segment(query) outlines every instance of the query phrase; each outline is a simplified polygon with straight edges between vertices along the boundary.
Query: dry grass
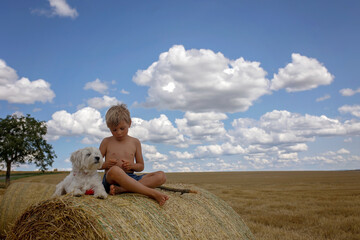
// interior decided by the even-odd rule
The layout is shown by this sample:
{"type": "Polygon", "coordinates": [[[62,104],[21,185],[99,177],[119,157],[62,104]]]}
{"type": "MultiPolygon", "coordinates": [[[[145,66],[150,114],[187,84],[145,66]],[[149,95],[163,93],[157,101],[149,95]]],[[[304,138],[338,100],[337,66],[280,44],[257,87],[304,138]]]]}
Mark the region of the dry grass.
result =
{"type": "Polygon", "coordinates": [[[224,200],[241,216],[252,231],[257,239],[273,240],[280,239],[308,240],[351,239],[360,239],[360,171],[340,171],[338,172],[248,172],[226,173],[178,173],[169,175],[169,181],[192,182],[199,186],[208,190],[224,200]]]}
{"type": "MultiPolygon", "coordinates": [[[[309,240],[313,239],[320,240],[343,240],[360,239],[360,171],[347,171],[327,172],[239,172],[217,173],[167,173],[168,183],[189,183],[194,184],[215,194],[224,200],[241,216],[252,231],[257,239],[273,240],[280,239],[309,240]]],[[[22,181],[56,183],[62,180],[67,174],[40,176],[15,180],[22,181]]]]}
{"type": "Polygon", "coordinates": [[[164,206],[160,207],[156,201],[139,194],[124,194],[116,196],[110,196],[105,200],[100,200],[90,196],[86,196],[77,198],[68,196],[57,198],[51,198],[45,202],[40,200],[36,205],[21,211],[21,217],[11,226],[10,218],[16,214],[17,209],[24,205],[28,205],[28,198],[34,199],[42,193],[40,199],[49,198],[48,192],[54,192],[55,185],[26,182],[18,182],[10,185],[0,208],[0,226],[4,224],[8,239],[45,239],[51,236],[51,239],[157,239],[161,240],[176,239],[217,239],[239,239],[247,240],[254,239],[249,229],[231,207],[222,200],[209,192],[193,185],[177,184],[167,184],[170,188],[191,189],[197,191],[197,194],[189,193],[181,195],[174,192],[165,192],[170,198],[164,206]],[[47,187],[36,194],[37,189],[47,187]],[[6,227],[10,227],[10,231],[6,231],[6,227]]]}

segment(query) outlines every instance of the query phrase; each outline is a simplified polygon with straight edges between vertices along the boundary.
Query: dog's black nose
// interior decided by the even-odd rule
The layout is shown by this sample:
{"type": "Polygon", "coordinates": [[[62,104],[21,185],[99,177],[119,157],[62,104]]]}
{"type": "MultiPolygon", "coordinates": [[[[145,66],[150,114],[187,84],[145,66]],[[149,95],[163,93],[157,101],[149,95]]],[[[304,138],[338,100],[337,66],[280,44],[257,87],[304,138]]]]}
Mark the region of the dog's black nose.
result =
{"type": "Polygon", "coordinates": [[[96,162],[99,162],[100,158],[101,157],[95,157],[96,162]]]}

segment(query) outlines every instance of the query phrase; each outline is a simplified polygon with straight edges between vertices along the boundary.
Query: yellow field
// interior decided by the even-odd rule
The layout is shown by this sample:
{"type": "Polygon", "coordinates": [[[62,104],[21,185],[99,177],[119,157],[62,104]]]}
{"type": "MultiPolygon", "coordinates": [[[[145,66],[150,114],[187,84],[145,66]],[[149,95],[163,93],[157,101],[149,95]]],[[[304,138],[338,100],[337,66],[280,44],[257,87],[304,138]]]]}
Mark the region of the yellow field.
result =
{"type": "MultiPolygon", "coordinates": [[[[257,238],[270,240],[283,239],[322,240],[339,239],[350,240],[360,239],[360,171],[337,171],[331,172],[238,172],[216,173],[167,173],[168,181],[172,183],[178,182],[194,184],[215,194],[227,202],[241,216],[257,238]]],[[[38,176],[20,179],[15,181],[27,181],[51,183],[55,184],[63,179],[67,174],[38,176]]]]}

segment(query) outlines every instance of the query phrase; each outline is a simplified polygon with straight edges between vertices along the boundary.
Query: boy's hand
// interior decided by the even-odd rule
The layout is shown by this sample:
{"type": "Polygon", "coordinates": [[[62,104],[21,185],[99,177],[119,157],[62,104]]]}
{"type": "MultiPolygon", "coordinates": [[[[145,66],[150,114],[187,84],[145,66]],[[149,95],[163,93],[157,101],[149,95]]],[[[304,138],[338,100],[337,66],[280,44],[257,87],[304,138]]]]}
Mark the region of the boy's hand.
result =
{"type": "Polygon", "coordinates": [[[109,169],[113,166],[117,165],[118,161],[115,159],[108,159],[110,160],[106,161],[105,162],[106,166],[105,164],[105,169],[109,169]]]}
{"type": "Polygon", "coordinates": [[[122,164],[122,168],[123,170],[128,171],[132,170],[132,168],[133,164],[124,160],[121,160],[122,164]]]}

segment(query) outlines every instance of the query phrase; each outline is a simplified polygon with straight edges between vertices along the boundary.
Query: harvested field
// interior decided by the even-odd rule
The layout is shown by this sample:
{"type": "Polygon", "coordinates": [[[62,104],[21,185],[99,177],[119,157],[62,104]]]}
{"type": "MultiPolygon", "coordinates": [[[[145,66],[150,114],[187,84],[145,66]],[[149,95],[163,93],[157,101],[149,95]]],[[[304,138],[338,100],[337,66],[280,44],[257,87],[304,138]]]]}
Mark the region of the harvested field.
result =
{"type": "MultiPolygon", "coordinates": [[[[323,172],[237,172],[215,173],[167,173],[168,183],[177,183],[194,184],[211,192],[224,200],[240,215],[257,239],[271,240],[275,239],[316,240],[360,239],[360,171],[327,171],[323,172]]],[[[17,181],[40,182],[50,182],[55,184],[63,179],[67,174],[60,174],[51,176],[39,176],[15,180],[17,181]]]]}
{"type": "Polygon", "coordinates": [[[217,173],[174,173],[168,176],[169,181],[191,182],[213,193],[227,202],[243,219],[257,239],[274,240],[278,239],[307,240],[351,240],[360,239],[360,171],[326,171],[308,172],[239,172],[217,173]]]}

